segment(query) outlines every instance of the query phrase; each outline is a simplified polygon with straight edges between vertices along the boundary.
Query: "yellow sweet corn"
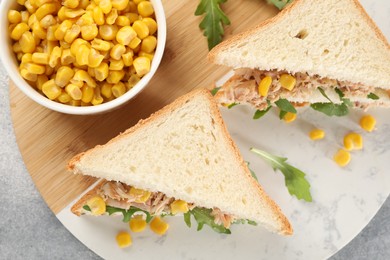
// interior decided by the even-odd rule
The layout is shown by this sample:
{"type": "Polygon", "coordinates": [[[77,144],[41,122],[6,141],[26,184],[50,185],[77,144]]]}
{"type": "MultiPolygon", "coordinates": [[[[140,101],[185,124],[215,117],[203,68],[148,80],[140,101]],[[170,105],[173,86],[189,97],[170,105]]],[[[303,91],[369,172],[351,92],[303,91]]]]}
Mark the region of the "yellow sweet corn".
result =
{"type": "Polygon", "coordinates": [[[67,93],[63,91],[57,98],[57,100],[61,103],[65,104],[71,101],[72,99],[67,93]]]}
{"type": "MultiPolygon", "coordinates": [[[[119,35],[118,26],[114,24],[112,25],[105,24],[100,26],[99,27],[99,33],[100,37],[104,40],[110,41],[114,40],[117,35],[118,33],[119,35]]],[[[126,27],[122,27],[121,29],[125,28],[126,27]]],[[[122,42],[117,41],[120,43],[122,42]]]]}
{"type": "Polygon", "coordinates": [[[22,52],[27,53],[33,53],[36,47],[36,42],[31,32],[27,31],[21,36],[21,37],[19,41],[22,51],[22,52]]]}
{"type": "Polygon", "coordinates": [[[87,71],[81,69],[76,71],[73,77],[73,80],[85,82],[87,85],[93,88],[97,87],[96,86],[96,83],[94,79],[89,75],[87,71]]]}
{"type": "Polygon", "coordinates": [[[102,62],[97,68],[95,68],[94,72],[96,80],[101,81],[105,80],[108,76],[109,72],[109,67],[107,63],[106,62],[102,62]]]}
{"type": "Polygon", "coordinates": [[[56,3],[46,3],[44,4],[36,10],[35,14],[37,19],[40,21],[41,19],[47,15],[55,13],[58,9],[57,10],[58,6],[56,3]]]}
{"type": "Polygon", "coordinates": [[[178,213],[187,213],[189,210],[187,202],[186,202],[182,200],[177,200],[173,202],[172,202],[170,206],[171,212],[174,215],[178,213]]]}
{"type": "Polygon", "coordinates": [[[78,7],[83,9],[87,9],[88,5],[90,4],[90,0],[80,0],[79,6],[78,7]]]}
{"type": "Polygon", "coordinates": [[[295,87],[296,83],[296,78],[288,74],[282,74],[279,80],[282,87],[290,91],[295,87]]]}
{"type": "Polygon", "coordinates": [[[121,96],[126,92],[126,88],[124,83],[123,82],[119,82],[113,86],[112,87],[111,89],[113,96],[117,98],[121,96]]]}
{"type": "Polygon", "coordinates": [[[96,68],[100,65],[104,58],[104,56],[99,53],[99,52],[92,48],[91,48],[88,59],[88,66],[91,68],[96,68]]]}
{"type": "Polygon", "coordinates": [[[76,56],[75,54],[77,64],[81,66],[86,65],[88,65],[89,59],[89,55],[91,50],[90,49],[87,45],[82,44],[81,46],[80,44],[78,51],[77,49],[76,56]]]}
{"type": "Polygon", "coordinates": [[[111,89],[113,85],[108,83],[104,83],[101,87],[101,95],[102,95],[106,98],[108,99],[112,97],[112,91],[111,89]]]}
{"type": "Polygon", "coordinates": [[[272,83],[272,77],[268,76],[265,76],[260,82],[258,87],[258,91],[260,96],[267,97],[269,89],[272,83]]]}
{"type": "Polygon", "coordinates": [[[339,166],[343,167],[349,164],[350,160],[351,160],[351,156],[349,152],[343,149],[339,149],[337,153],[334,156],[334,160],[339,166]]]}
{"type": "Polygon", "coordinates": [[[36,82],[36,86],[38,90],[42,90],[42,88],[43,84],[49,80],[47,76],[45,75],[38,75],[36,82]]]}
{"type": "Polygon", "coordinates": [[[137,34],[138,38],[142,39],[146,38],[149,34],[149,29],[147,25],[143,21],[139,20],[138,20],[133,23],[132,27],[135,31],[137,34]]]}
{"type": "Polygon", "coordinates": [[[33,82],[37,81],[37,74],[30,73],[27,69],[22,68],[20,71],[22,77],[27,80],[33,82]]]}
{"type": "Polygon", "coordinates": [[[55,48],[54,46],[52,53],[50,54],[49,65],[52,68],[56,67],[60,58],[61,58],[62,52],[62,48],[57,46],[55,48]]]}
{"type": "Polygon", "coordinates": [[[118,71],[123,69],[124,67],[124,63],[122,59],[118,60],[115,60],[111,59],[110,62],[109,70],[114,71],[118,71]]]}
{"type": "Polygon", "coordinates": [[[82,15],[77,21],[77,24],[81,26],[92,25],[94,24],[93,11],[88,11],[82,15]]]}
{"type": "Polygon", "coordinates": [[[126,85],[127,89],[129,90],[133,87],[140,81],[140,77],[138,75],[134,74],[132,74],[128,80],[127,84],[126,85]]]}
{"type": "Polygon", "coordinates": [[[68,65],[69,65],[75,62],[76,60],[74,56],[72,54],[70,49],[64,49],[61,56],[61,64],[65,66],[68,65]]]}
{"type": "Polygon", "coordinates": [[[30,16],[29,12],[27,11],[21,11],[20,14],[21,14],[21,18],[23,23],[27,23],[30,16]]]}
{"type": "Polygon", "coordinates": [[[136,233],[144,231],[147,225],[146,221],[144,220],[142,215],[135,215],[130,219],[129,226],[131,231],[136,233]]]}
{"type": "Polygon", "coordinates": [[[124,16],[125,16],[129,19],[130,23],[131,26],[135,21],[136,21],[140,19],[139,15],[136,13],[132,13],[132,12],[130,13],[125,13],[124,16]]]}
{"type": "Polygon", "coordinates": [[[49,28],[47,27],[44,29],[41,25],[41,24],[37,22],[38,23],[33,24],[32,29],[33,34],[38,37],[40,38],[38,39],[46,39],[47,37],[47,33],[45,29],[49,28]]]}
{"type": "Polygon", "coordinates": [[[128,67],[132,65],[133,63],[133,55],[134,55],[132,51],[130,52],[129,52],[122,54],[122,59],[124,63],[124,65],[128,67]]]}
{"type": "Polygon", "coordinates": [[[93,9],[93,18],[94,20],[97,25],[103,25],[105,22],[105,18],[104,14],[102,10],[99,6],[98,6],[93,9]]]}
{"type": "Polygon", "coordinates": [[[108,77],[106,79],[108,83],[112,84],[116,84],[123,79],[123,78],[125,74],[126,73],[122,70],[123,71],[109,71],[108,77]]]}
{"type": "Polygon", "coordinates": [[[27,23],[22,22],[22,23],[17,24],[12,31],[10,37],[14,40],[19,40],[25,32],[28,32],[30,28],[27,23]]]}
{"type": "Polygon", "coordinates": [[[94,39],[91,43],[91,47],[97,50],[102,51],[109,51],[111,48],[110,42],[99,39],[94,39]]]}
{"type": "Polygon", "coordinates": [[[152,16],[154,13],[154,9],[152,3],[148,1],[142,1],[137,5],[137,9],[139,14],[144,17],[152,16]]]}
{"type": "Polygon", "coordinates": [[[148,17],[144,18],[142,20],[148,27],[149,31],[149,35],[154,35],[156,33],[157,29],[157,25],[156,21],[152,18],[148,17]]]}
{"type": "Polygon", "coordinates": [[[21,22],[22,20],[21,13],[16,10],[9,10],[7,16],[8,20],[10,24],[16,24],[21,22]]]}
{"type": "Polygon", "coordinates": [[[19,42],[17,42],[13,44],[12,48],[15,53],[19,53],[23,51],[22,50],[21,46],[19,42]]]}
{"type": "Polygon", "coordinates": [[[55,84],[55,83],[54,79],[52,79],[46,82],[42,85],[42,92],[51,100],[55,100],[62,92],[61,88],[55,84]]]}
{"type": "Polygon", "coordinates": [[[117,234],[116,239],[117,243],[120,248],[125,248],[131,246],[132,242],[131,236],[128,232],[122,231],[117,234]]]}
{"type": "MultiPolygon", "coordinates": [[[[128,193],[132,196],[135,197],[135,202],[138,203],[143,203],[147,201],[150,197],[151,196],[151,192],[140,189],[134,188],[136,187],[131,187],[128,193]]],[[[115,95],[114,92],[113,94],[115,95]]]]}
{"type": "Polygon", "coordinates": [[[129,3],[129,0],[111,0],[112,4],[112,7],[118,10],[119,11],[125,10],[129,3]]]}
{"type": "Polygon", "coordinates": [[[117,17],[119,18],[117,18],[115,23],[119,26],[130,26],[131,22],[130,24],[130,19],[127,17],[123,15],[119,16],[117,17]]]}
{"type": "Polygon", "coordinates": [[[64,0],[63,3],[64,6],[69,8],[73,9],[77,8],[79,4],[79,0],[64,0]]]}
{"type": "Polygon", "coordinates": [[[66,31],[64,38],[65,42],[69,43],[70,44],[80,35],[81,29],[79,25],[75,24],[74,23],[70,29],[66,31]]]}
{"type": "Polygon", "coordinates": [[[153,219],[150,223],[150,227],[153,232],[159,235],[164,235],[168,229],[169,227],[170,226],[159,217],[157,216],[153,218],[153,219]]]}
{"type": "Polygon", "coordinates": [[[142,77],[143,76],[150,71],[150,65],[151,67],[150,61],[151,60],[145,57],[138,57],[133,61],[133,65],[138,76],[142,77]]]}
{"type": "Polygon", "coordinates": [[[356,150],[361,150],[363,147],[363,139],[361,135],[357,133],[353,132],[348,134],[344,137],[344,146],[347,151],[356,150]]]}
{"type": "Polygon", "coordinates": [[[110,14],[111,8],[112,10],[112,5],[111,0],[99,0],[98,6],[100,7],[103,13],[107,15],[109,12],[110,14]]]}
{"type": "Polygon", "coordinates": [[[149,59],[150,60],[152,60],[154,56],[154,52],[150,53],[145,52],[143,51],[139,51],[138,54],[139,57],[145,57],[149,59]]]}
{"type": "Polygon", "coordinates": [[[319,129],[312,129],[314,130],[310,131],[309,136],[311,140],[320,140],[324,138],[325,136],[325,132],[323,130],[319,129]]]}
{"type": "Polygon", "coordinates": [[[137,5],[142,2],[146,0],[133,0],[133,2],[137,5]]]}
{"type": "Polygon", "coordinates": [[[124,45],[120,44],[116,44],[111,50],[110,53],[110,57],[115,60],[119,60],[123,57],[122,56],[126,51],[126,47],[124,45]]]}
{"type": "Polygon", "coordinates": [[[94,39],[98,34],[98,28],[95,23],[91,25],[85,25],[81,27],[81,35],[84,40],[90,41],[94,39]]]}
{"type": "Polygon", "coordinates": [[[65,10],[64,13],[65,17],[70,18],[76,18],[81,16],[87,11],[85,10],[84,9],[80,7],[79,9],[74,9],[66,8],[65,6],[65,10]]]}
{"type": "Polygon", "coordinates": [[[289,123],[295,121],[297,116],[296,113],[287,112],[284,116],[283,119],[286,123],[289,123]]]}
{"type": "Polygon", "coordinates": [[[39,21],[36,16],[34,12],[33,14],[30,15],[28,19],[28,23],[27,23],[30,28],[36,23],[39,23],[39,21]]]}
{"type": "Polygon", "coordinates": [[[85,84],[81,89],[82,91],[82,96],[81,101],[86,103],[90,103],[92,100],[94,96],[94,88],[90,87],[89,86],[85,84]]]}
{"type": "Polygon", "coordinates": [[[32,61],[37,64],[39,64],[48,65],[49,63],[50,55],[46,53],[40,53],[36,52],[32,54],[32,61]]]}
{"type": "Polygon", "coordinates": [[[376,124],[376,120],[373,116],[369,115],[364,115],[360,120],[360,124],[361,128],[368,132],[372,132],[375,128],[376,124]]]}
{"type": "Polygon", "coordinates": [[[48,15],[46,16],[40,20],[39,24],[42,28],[46,29],[51,26],[57,24],[57,22],[55,18],[54,19],[53,15],[48,15]]]}
{"type": "Polygon", "coordinates": [[[130,26],[124,26],[117,32],[116,37],[117,42],[123,45],[128,45],[137,35],[136,31],[130,26]]]}
{"type": "Polygon", "coordinates": [[[100,92],[100,88],[99,87],[95,88],[94,95],[94,96],[91,102],[92,105],[98,105],[102,103],[103,103],[104,100],[103,99],[100,92]]]}
{"type": "Polygon", "coordinates": [[[114,9],[114,7],[109,14],[107,14],[106,18],[106,22],[108,25],[112,25],[115,24],[116,20],[118,17],[118,13],[117,9],[114,9]]]}
{"type": "Polygon", "coordinates": [[[70,81],[73,77],[75,72],[74,71],[71,67],[67,66],[62,66],[58,68],[55,79],[55,83],[60,87],[65,87],[70,81]]]}
{"type": "Polygon", "coordinates": [[[106,204],[104,200],[99,196],[95,196],[89,199],[88,200],[86,204],[89,208],[91,210],[91,214],[96,216],[104,214],[106,211],[106,204]]]}
{"type": "Polygon", "coordinates": [[[66,93],[74,100],[81,100],[82,96],[82,93],[80,87],[76,85],[71,83],[72,84],[68,84],[65,88],[66,93]]]}
{"type": "Polygon", "coordinates": [[[63,40],[67,31],[72,27],[72,22],[69,20],[64,20],[58,27],[56,31],[55,30],[54,35],[57,40],[63,40]]]}
{"type": "Polygon", "coordinates": [[[134,38],[130,41],[130,42],[128,46],[132,49],[134,50],[135,49],[140,46],[141,41],[142,40],[137,37],[136,37],[134,38]]]}
{"type": "Polygon", "coordinates": [[[157,40],[155,36],[148,36],[142,40],[141,49],[141,51],[143,51],[147,53],[152,53],[156,48],[157,44],[157,40]]]}

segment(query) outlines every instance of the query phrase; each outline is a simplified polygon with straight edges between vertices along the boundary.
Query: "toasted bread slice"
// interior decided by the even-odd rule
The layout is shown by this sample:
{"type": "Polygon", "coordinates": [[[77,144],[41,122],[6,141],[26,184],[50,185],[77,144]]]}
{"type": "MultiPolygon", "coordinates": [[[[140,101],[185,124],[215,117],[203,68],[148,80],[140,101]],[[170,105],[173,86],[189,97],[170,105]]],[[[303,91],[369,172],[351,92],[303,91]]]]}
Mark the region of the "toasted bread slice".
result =
{"type": "Polygon", "coordinates": [[[264,226],[271,231],[282,234],[292,234],[292,229],[290,223],[273,200],[267,195],[259,184],[251,175],[249,170],[238,149],[231,138],[226,128],[217,105],[209,91],[204,89],[198,89],[183,96],[154,114],[146,120],[142,120],[136,125],[113,139],[104,145],[98,146],[74,157],[68,164],[68,169],[76,173],[117,181],[148,191],[163,193],[167,196],[186,201],[205,208],[218,208],[222,211],[240,218],[252,220],[264,226]]]}

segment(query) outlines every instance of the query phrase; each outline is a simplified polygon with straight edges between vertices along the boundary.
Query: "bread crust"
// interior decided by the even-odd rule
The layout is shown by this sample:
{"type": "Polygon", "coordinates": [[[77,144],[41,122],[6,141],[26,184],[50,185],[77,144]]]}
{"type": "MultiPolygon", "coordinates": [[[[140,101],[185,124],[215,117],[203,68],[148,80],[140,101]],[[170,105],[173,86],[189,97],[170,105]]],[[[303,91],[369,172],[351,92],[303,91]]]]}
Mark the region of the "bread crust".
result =
{"type": "MultiPolygon", "coordinates": [[[[272,24],[284,19],[290,12],[294,11],[295,8],[299,8],[299,5],[303,3],[303,2],[307,0],[295,0],[275,16],[262,22],[256,26],[248,30],[238,34],[224,41],[216,46],[209,52],[207,57],[209,61],[214,63],[219,52],[223,51],[233,43],[237,42],[256,32],[264,29],[268,26],[272,26],[272,24]]],[[[363,7],[358,0],[346,0],[351,2],[360,12],[367,23],[375,33],[378,39],[386,46],[389,51],[390,49],[390,45],[386,38],[371,17],[367,13],[363,7]]]]}
{"type": "Polygon", "coordinates": [[[101,187],[108,181],[104,180],[100,180],[102,181],[98,181],[98,183],[95,187],[90,190],[79,199],[71,208],[71,212],[78,216],[80,216],[82,211],[82,207],[86,204],[89,199],[97,195],[98,193],[97,191],[101,189],[101,187]]]}
{"type": "MultiPolygon", "coordinates": [[[[265,192],[257,181],[252,177],[250,172],[237,147],[231,138],[224,122],[218,106],[214,98],[211,94],[210,91],[204,88],[198,88],[185,95],[180,97],[173,102],[153,114],[148,118],[140,121],[134,126],[121,133],[109,141],[106,145],[120,140],[121,139],[147,126],[160,117],[164,116],[174,110],[180,107],[185,103],[194,97],[201,95],[205,97],[209,100],[211,112],[216,124],[220,126],[222,132],[226,143],[228,144],[236,159],[246,174],[242,177],[248,179],[251,185],[255,186],[258,191],[259,198],[267,203],[272,210],[272,211],[277,218],[275,222],[279,223],[280,227],[279,233],[285,235],[290,235],[294,232],[290,223],[279,207],[265,192]]],[[[75,173],[82,174],[75,166],[83,156],[89,154],[92,150],[99,149],[105,146],[105,145],[97,145],[97,146],[85,152],[78,154],[71,159],[67,165],[67,169],[75,173]]],[[[72,211],[77,215],[80,215],[80,209],[88,199],[96,193],[95,190],[102,186],[102,182],[100,184],[84,196],[72,207],[72,211]]],[[[125,183],[131,186],[131,183],[125,183]]]]}

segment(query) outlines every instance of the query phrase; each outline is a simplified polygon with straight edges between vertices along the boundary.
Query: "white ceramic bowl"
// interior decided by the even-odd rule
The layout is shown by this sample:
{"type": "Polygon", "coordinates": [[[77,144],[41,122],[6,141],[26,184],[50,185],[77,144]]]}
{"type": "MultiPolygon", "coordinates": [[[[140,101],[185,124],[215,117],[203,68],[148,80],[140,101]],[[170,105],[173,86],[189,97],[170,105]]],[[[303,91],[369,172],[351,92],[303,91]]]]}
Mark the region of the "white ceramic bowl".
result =
{"type": "Polygon", "coordinates": [[[144,76],[133,88],[120,97],[108,102],[96,106],[76,107],[59,103],[51,100],[39,93],[22,78],[19,72],[17,60],[11,48],[11,39],[8,33],[8,25],[7,12],[12,8],[16,8],[17,4],[15,0],[1,0],[0,7],[0,58],[11,79],[20,90],[30,98],[41,105],[52,110],[68,114],[72,114],[81,115],[101,113],[117,108],[133,98],[145,88],[155,73],[161,61],[165,47],[166,37],[166,20],[164,11],[161,0],[150,0],[154,7],[158,29],[158,41],[154,57],[151,64],[151,71],[144,76]]]}

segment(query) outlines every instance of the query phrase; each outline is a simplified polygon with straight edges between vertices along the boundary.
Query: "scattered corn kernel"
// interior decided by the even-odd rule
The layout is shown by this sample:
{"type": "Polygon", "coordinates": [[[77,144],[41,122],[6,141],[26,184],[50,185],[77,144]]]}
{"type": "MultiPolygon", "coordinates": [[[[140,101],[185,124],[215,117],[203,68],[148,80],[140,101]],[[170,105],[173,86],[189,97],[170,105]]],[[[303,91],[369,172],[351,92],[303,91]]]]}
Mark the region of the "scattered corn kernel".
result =
{"type": "Polygon", "coordinates": [[[65,66],[69,65],[75,62],[76,60],[74,56],[72,54],[70,49],[65,49],[62,51],[61,60],[61,64],[65,66]]]}
{"type": "Polygon", "coordinates": [[[123,45],[128,45],[137,35],[136,31],[131,27],[129,26],[123,26],[118,32],[116,36],[116,38],[117,42],[123,45]]]}
{"type": "Polygon", "coordinates": [[[134,232],[140,232],[144,231],[147,225],[146,221],[144,220],[142,215],[135,215],[130,219],[129,226],[131,231],[134,232]]]}
{"type": "Polygon", "coordinates": [[[272,83],[272,77],[268,76],[265,76],[260,82],[258,87],[258,91],[260,95],[260,96],[267,97],[269,89],[272,83]]]}
{"type": "Polygon", "coordinates": [[[169,227],[170,226],[159,217],[157,216],[153,218],[153,219],[150,223],[150,227],[153,232],[159,235],[164,235],[168,229],[169,227]]]}
{"type": "Polygon", "coordinates": [[[55,83],[54,79],[52,79],[46,82],[42,85],[42,92],[51,100],[55,100],[62,92],[61,88],[55,84],[55,83]]]}
{"type": "Polygon", "coordinates": [[[58,68],[55,79],[55,83],[60,87],[65,87],[70,81],[73,78],[74,74],[74,70],[68,66],[60,66],[62,67],[58,68]]]}
{"type": "Polygon", "coordinates": [[[132,242],[131,236],[128,232],[122,231],[117,234],[116,239],[117,243],[120,248],[125,248],[131,246],[132,242]]]}
{"type": "Polygon", "coordinates": [[[38,75],[36,82],[36,86],[38,90],[42,90],[42,88],[43,84],[49,80],[47,76],[45,75],[38,75]]]}
{"type": "Polygon", "coordinates": [[[34,63],[47,65],[49,64],[49,60],[50,58],[49,54],[45,53],[39,53],[37,52],[32,54],[32,60],[34,63]]]}
{"type": "Polygon", "coordinates": [[[141,41],[142,40],[137,37],[136,37],[132,39],[129,44],[129,47],[134,50],[135,49],[140,46],[141,41]]]}
{"type": "MultiPolygon", "coordinates": [[[[119,34],[117,25],[113,24],[113,25],[104,24],[104,25],[99,26],[99,33],[100,37],[104,40],[110,41],[114,40],[117,35],[119,34]]],[[[122,27],[121,30],[124,30],[122,29],[126,27],[122,27]]],[[[120,43],[119,40],[118,42],[120,43]]]]}
{"type": "Polygon", "coordinates": [[[102,103],[103,103],[104,100],[103,99],[100,92],[100,88],[95,88],[94,95],[94,96],[91,102],[92,105],[98,105],[102,103]]]}
{"type": "Polygon", "coordinates": [[[323,130],[319,129],[315,129],[313,130],[309,133],[309,136],[312,141],[313,140],[320,140],[324,138],[325,136],[325,132],[323,130]]]}
{"type": "MultiPolygon", "coordinates": [[[[99,52],[92,48],[91,48],[88,59],[88,66],[92,68],[97,68],[102,62],[104,58],[104,56],[99,53],[99,52]]],[[[93,76],[92,74],[91,76],[93,76]]]]}
{"type": "Polygon", "coordinates": [[[148,17],[144,18],[141,20],[148,26],[149,32],[150,35],[154,35],[157,30],[157,25],[156,21],[152,18],[148,17]]]}
{"type": "Polygon", "coordinates": [[[107,51],[111,49],[111,46],[109,42],[107,41],[106,41],[99,39],[94,39],[91,43],[91,47],[97,50],[102,51],[107,51]]]}
{"type": "Polygon", "coordinates": [[[118,17],[118,13],[117,9],[112,9],[110,13],[106,16],[106,23],[110,25],[111,25],[115,24],[116,20],[118,17]]]}
{"type": "Polygon", "coordinates": [[[129,0],[111,0],[112,6],[114,8],[118,10],[119,11],[125,10],[129,3],[129,0]]]}
{"type": "Polygon", "coordinates": [[[109,71],[108,76],[106,79],[107,82],[111,84],[115,84],[122,80],[125,74],[126,73],[122,70],[123,71],[109,71]]]}
{"type": "Polygon", "coordinates": [[[80,35],[81,29],[79,25],[75,24],[74,23],[70,29],[66,31],[64,38],[64,39],[67,43],[71,43],[80,35]]]}
{"type": "Polygon", "coordinates": [[[113,71],[116,70],[116,71],[121,70],[124,68],[124,63],[122,59],[118,60],[110,60],[110,63],[109,70],[113,71]]]}
{"type": "Polygon", "coordinates": [[[81,44],[83,45],[80,45],[78,50],[77,51],[75,57],[76,55],[76,60],[77,64],[81,66],[86,65],[88,65],[89,59],[90,49],[87,45],[81,44]]]}
{"type": "Polygon", "coordinates": [[[49,66],[53,68],[57,66],[58,62],[61,57],[62,53],[62,51],[61,47],[56,46],[55,48],[54,46],[52,53],[50,54],[49,65],[49,66]]]}
{"type": "Polygon", "coordinates": [[[143,39],[149,35],[149,29],[147,25],[143,21],[139,20],[138,20],[133,23],[132,27],[135,31],[140,39],[143,39]]]}
{"type": "Polygon", "coordinates": [[[102,95],[106,98],[108,99],[112,97],[112,84],[106,83],[104,83],[101,87],[101,95],[102,95]]]}
{"type": "Polygon", "coordinates": [[[98,28],[95,23],[90,25],[85,25],[81,27],[81,35],[84,40],[90,41],[94,39],[98,34],[98,28]]]}
{"type": "Polygon", "coordinates": [[[75,100],[81,100],[82,96],[82,94],[81,90],[78,85],[72,84],[68,84],[65,88],[66,93],[68,93],[74,101],[75,100]]]}
{"type": "Polygon", "coordinates": [[[93,9],[93,18],[96,24],[99,25],[103,25],[105,23],[105,19],[104,14],[102,10],[99,6],[98,6],[93,9]]]}
{"type": "Polygon", "coordinates": [[[347,151],[356,150],[361,150],[363,147],[363,139],[361,135],[353,132],[348,134],[344,137],[344,146],[347,151]]]}
{"type": "Polygon", "coordinates": [[[94,70],[96,80],[101,81],[105,80],[108,76],[109,72],[109,67],[107,63],[103,62],[96,68],[95,67],[95,72],[94,70]]]}
{"type": "Polygon", "coordinates": [[[70,8],[74,9],[74,8],[78,7],[79,3],[79,0],[64,0],[63,3],[64,6],[70,8]]]}
{"type": "Polygon", "coordinates": [[[72,99],[66,92],[62,92],[57,98],[57,100],[61,103],[65,104],[71,101],[72,99]]]}
{"type": "Polygon", "coordinates": [[[334,160],[339,166],[343,167],[349,164],[350,160],[351,160],[351,156],[349,152],[343,149],[339,149],[337,153],[334,156],[334,160]]]}
{"type": "Polygon", "coordinates": [[[22,77],[27,80],[33,82],[37,81],[37,74],[34,74],[30,72],[26,69],[22,68],[20,72],[22,77]]]}
{"type": "Polygon", "coordinates": [[[296,113],[287,112],[284,116],[283,118],[286,123],[289,123],[295,121],[297,116],[296,113]]]}
{"type": "Polygon", "coordinates": [[[106,211],[106,204],[104,200],[99,196],[94,196],[88,200],[86,204],[89,208],[91,211],[92,215],[101,215],[105,213],[106,211]]]}
{"type": "Polygon", "coordinates": [[[39,21],[44,17],[47,15],[55,13],[57,10],[58,5],[55,3],[46,3],[44,4],[36,10],[35,14],[37,18],[39,21]]]}
{"type": "Polygon", "coordinates": [[[139,3],[137,7],[138,12],[141,16],[146,17],[150,16],[154,14],[154,9],[152,4],[148,1],[143,1],[139,3]]]}
{"type": "Polygon", "coordinates": [[[150,61],[148,58],[144,57],[136,57],[138,58],[134,59],[133,64],[134,67],[138,76],[142,77],[143,76],[150,71],[150,61]]]}
{"type": "Polygon", "coordinates": [[[94,88],[87,86],[89,85],[85,85],[81,88],[82,92],[82,96],[81,101],[86,103],[90,103],[92,100],[94,96],[94,88]]]}
{"type": "Polygon", "coordinates": [[[133,55],[134,55],[132,51],[130,52],[128,52],[124,54],[122,54],[122,59],[124,63],[124,65],[129,67],[130,66],[133,64],[133,55]]]}
{"type": "Polygon", "coordinates": [[[137,203],[141,203],[146,202],[149,198],[151,194],[151,192],[140,189],[134,188],[136,187],[131,187],[129,191],[129,194],[134,197],[136,198],[135,201],[137,203]]]}
{"type": "Polygon", "coordinates": [[[368,132],[372,132],[375,128],[376,124],[376,120],[373,116],[369,115],[364,115],[360,120],[360,124],[361,128],[368,132]]]}
{"type": "Polygon", "coordinates": [[[40,75],[45,73],[46,69],[46,67],[45,66],[32,63],[28,63],[24,65],[25,69],[27,69],[27,71],[33,74],[35,74],[40,75]]]}
{"type": "Polygon", "coordinates": [[[20,23],[22,20],[21,13],[16,10],[9,10],[7,16],[8,14],[8,19],[9,23],[13,24],[20,23]]]}
{"type": "Polygon", "coordinates": [[[110,13],[111,9],[112,9],[112,5],[111,0],[100,0],[98,4],[101,9],[102,10],[104,14],[106,14],[110,13]]]}
{"type": "Polygon", "coordinates": [[[282,74],[279,80],[282,87],[286,89],[291,91],[295,86],[296,84],[296,79],[292,76],[288,74],[282,74]]]}
{"type": "Polygon", "coordinates": [[[182,200],[177,200],[173,202],[172,202],[170,206],[171,212],[171,213],[175,215],[175,214],[180,213],[187,213],[189,209],[188,206],[187,202],[186,202],[182,200]]]}
{"type": "Polygon", "coordinates": [[[111,58],[115,59],[116,60],[120,60],[122,56],[126,51],[126,47],[124,45],[120,44],[117,44],[111,49],[110,54],[111,58]]]}
{"type": "Polygon", "coordinates": [[[119,26],[130,26],[131,22],[130,24],[130,19],[127,17],[123,15],[119,16],[118,17],[116,20],[116,24],[119,26]]]}
{"type": "Polygon", "coordinates": [[[12,29],[11,35],[10,35],[13,40],[19,40],[25,32],[29,31],[30,27],[27,25],[28,24],[23,22],[18,24],[17,24],[13,30],[12,29]]]}

